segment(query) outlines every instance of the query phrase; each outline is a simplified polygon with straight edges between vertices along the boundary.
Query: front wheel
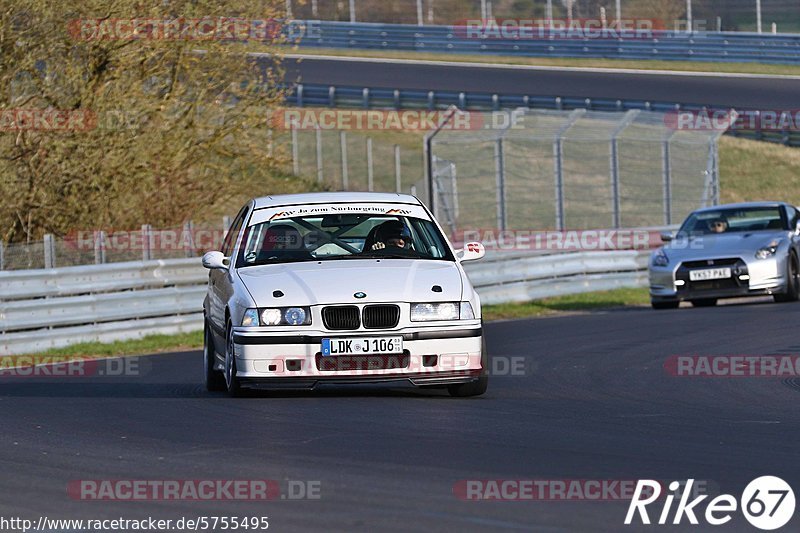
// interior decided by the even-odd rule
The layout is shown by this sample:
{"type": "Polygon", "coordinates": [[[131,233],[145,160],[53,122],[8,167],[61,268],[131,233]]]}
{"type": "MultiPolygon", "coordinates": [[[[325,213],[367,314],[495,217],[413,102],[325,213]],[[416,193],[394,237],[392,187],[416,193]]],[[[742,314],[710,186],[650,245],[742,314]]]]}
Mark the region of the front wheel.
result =
{"type": "Polygon", "coordinates": [[[232,324],[229,323],[226,332],[225,367],[225,381],[228,394],[232,397],[239,397],[242,393],[240,381],[237,375],[233,336],[233,331],[232,324]]]}
{"type": "Polygon", "coordinates": [[[449,385],[448,390],[449,394],[454,397],[465,397],[480,396],[486,392],[488,385],[488,367],[489,361],[485,338],[482,339],[482,353],[481,358],[482,370],[479,379],[473,382],[463,384],[449,385]]]}
{"type": "Polygon", "coordinates": [[[215,369],[216,351],[214,345],[212,334],[207,322],[204,325],[204,347],[203,352],[204,356],[205,384],[207,390],[211,392],[222,391],[226,390],[226,381],[223,372],[215,369]]]}
{"type": "Polygon", "coordinates": [[[793,253],[788,257],[787,274],[787,289],[785,293],[772,295],[776,302],[788,302],[797,301],[800,297],[800,268],[798,265],[798,260],[796,255],[793,253]]]}

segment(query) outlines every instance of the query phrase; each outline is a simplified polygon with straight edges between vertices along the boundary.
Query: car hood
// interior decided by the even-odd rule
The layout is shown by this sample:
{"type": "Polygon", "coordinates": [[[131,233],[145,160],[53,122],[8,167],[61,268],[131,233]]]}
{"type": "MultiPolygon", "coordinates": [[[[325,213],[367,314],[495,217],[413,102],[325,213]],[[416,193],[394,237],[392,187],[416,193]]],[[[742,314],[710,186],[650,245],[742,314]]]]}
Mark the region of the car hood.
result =
{"type": "Polygon", "coordinates": [[[401,259],[346,259],[257,266],[238,269],[238,274],[259,307],[282,306],[308,306],[317,304],[434,301],[461,301],[462,283],[460,271],[455,263],[446,261],[401,259]],[[353,295],[359,292],[365,293],[366,297],[358,299],[353,295]],[[275,298],[273,291],[281,291],[284,296],[275,298]],[[434,285],[441,287],[441,292],[432,291],[434,285]]]}
{"type": "Polygon", "coordinates": [[[768,245],[772,241],[788,238],[789,232],[785,231],[756,231],[754,232],[735,232],[716,235],[704,235],[674,240],[663,247],[671,262],[703,258],[720,258],[733,256],[747,258],[752,258],[756,251],[760,248],[768,245]]]}

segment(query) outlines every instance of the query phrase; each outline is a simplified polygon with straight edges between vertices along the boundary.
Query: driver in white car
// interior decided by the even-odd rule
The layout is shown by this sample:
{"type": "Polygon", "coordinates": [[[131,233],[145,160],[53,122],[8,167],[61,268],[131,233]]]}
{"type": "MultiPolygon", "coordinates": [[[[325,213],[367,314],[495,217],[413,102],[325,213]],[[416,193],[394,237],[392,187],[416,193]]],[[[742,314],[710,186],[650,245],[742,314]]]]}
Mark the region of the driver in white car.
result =
{"type": "Polygon", "coordinates": [[[406,249],[411,245],[411,235],[409,229],[401,221],[395,220],[391,220],[383,223],[376,228],[375,237],[376,242],[371,246],[371,250],[379,250],[388,247],[392,247],[406,249]]]}

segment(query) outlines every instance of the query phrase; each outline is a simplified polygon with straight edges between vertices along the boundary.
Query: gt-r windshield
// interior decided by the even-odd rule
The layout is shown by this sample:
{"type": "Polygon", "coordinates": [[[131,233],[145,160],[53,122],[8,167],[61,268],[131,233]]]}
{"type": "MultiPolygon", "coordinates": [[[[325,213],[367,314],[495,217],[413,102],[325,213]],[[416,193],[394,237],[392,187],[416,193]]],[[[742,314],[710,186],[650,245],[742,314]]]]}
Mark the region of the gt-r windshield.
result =
{"type": "Polygon", "coordinates": [[[284,218],[253,224],[245,229],[236,264],[238,268],[277,263],[329,260],[378,258],[403,259],[454,260],[445,240],[435,225],[430,221],[413,217],[366,214],[331,214],[284,218]]]}
{"type": "Polygon", "coordinates": [[[679,230],[679,235],[706,235],[739,232],[749,232],[765,230],[779,231],[788,229],[788,225],[780,207],[732,208],[698,212],[689,216],[679,230]]]}

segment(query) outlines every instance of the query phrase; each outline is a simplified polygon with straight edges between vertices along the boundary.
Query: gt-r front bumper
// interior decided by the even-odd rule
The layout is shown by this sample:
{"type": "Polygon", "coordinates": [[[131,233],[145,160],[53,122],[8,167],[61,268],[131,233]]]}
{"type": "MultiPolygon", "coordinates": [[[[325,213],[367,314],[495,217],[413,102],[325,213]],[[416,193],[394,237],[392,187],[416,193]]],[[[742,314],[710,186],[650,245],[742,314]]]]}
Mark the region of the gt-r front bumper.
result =
{"type": "Polygon", "coordinates": [[[390,330],[349,331],[345,332],[305,331],[301,334],[282,332],[268,332],[261,328],[257,331],[247,328],[234,328],[233,342],[238,376],[244,385],[255,387],[259,386],[301,388],[312,388],[320,383],[371,383],[399,381],[419,386],[447,385],[472,382],[478,379],[484,369],[485,359],[482,359],[482,327],[477,320],[474,324],[443,327],[419,327],[390,330]],[[323,356],[321,347],[323,338],[344,338],[403,337],[403,353],[387,355],[357,355],[323,356]]]}
{"type": "Polygon", "coordinates": [[[676,301],[711,298],[717,299],[761,295],[769,295],[784,292],[787,286],[786,272],[787,272],[786,256],[775,256],[764,259],[745,259],[738,257],[715,258],[678,262],[667,267],[649,266],[650,297],[655,302],[676,301]],[[732,278],[698,281],[690,281],[689,271],[716,267],[731,268],[732,278]],[[697,263],[712,263],[704,266],[697,263]]]}

